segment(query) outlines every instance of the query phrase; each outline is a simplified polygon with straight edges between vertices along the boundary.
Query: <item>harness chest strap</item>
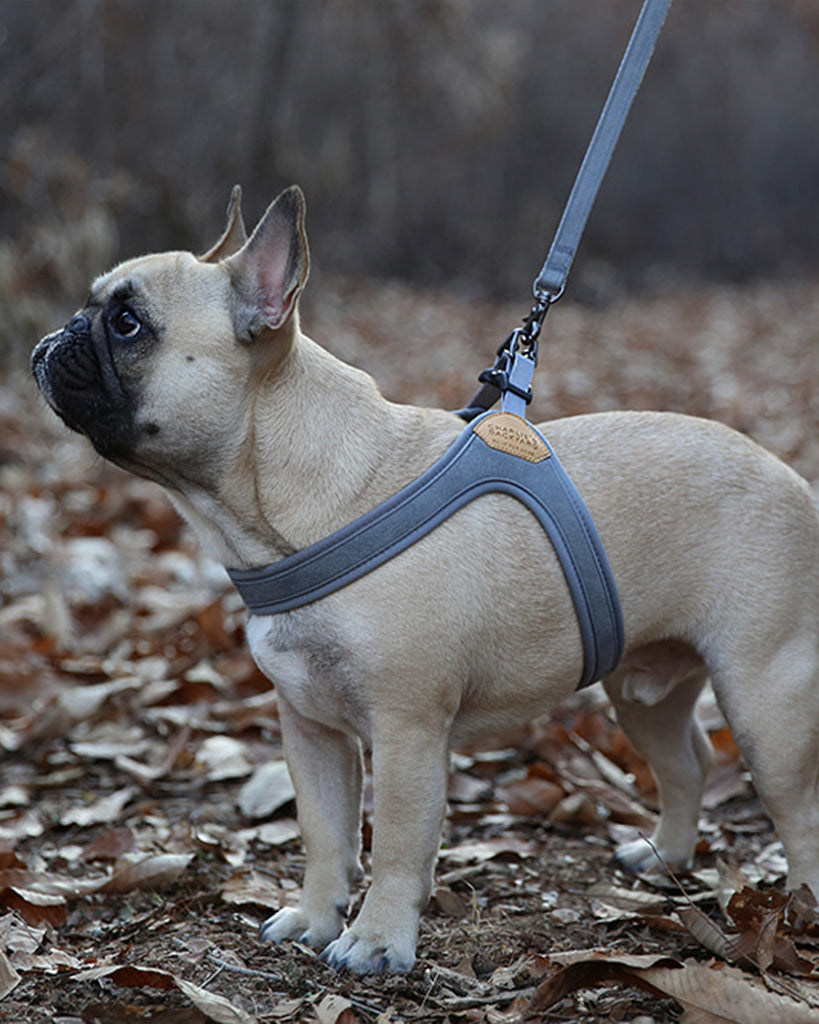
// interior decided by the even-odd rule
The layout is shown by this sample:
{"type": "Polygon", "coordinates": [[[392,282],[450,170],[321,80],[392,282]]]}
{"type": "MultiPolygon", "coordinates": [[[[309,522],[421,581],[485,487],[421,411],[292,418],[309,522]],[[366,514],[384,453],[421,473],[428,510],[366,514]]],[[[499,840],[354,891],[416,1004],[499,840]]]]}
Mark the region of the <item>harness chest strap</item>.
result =
{"type": "Polygon", "coordinates": [[[508,412],[488,412],[471,422],[445,454],[422,475],[371,511],[326,538],[271,565],[250,569],[229,569],[229,576],[252,615],[278,614],[309,604],[353,582],[402,552],[472,500],[488,493],[507,493],[522,502],[538,520],[549,537],[565,575],[573,601],[584,650],[584,664],[579,689],[613,672],[623,652],[624,630],[620,602],[605,551],[590,514],[567,473],[543,436],[528,421],[508,412]]]}

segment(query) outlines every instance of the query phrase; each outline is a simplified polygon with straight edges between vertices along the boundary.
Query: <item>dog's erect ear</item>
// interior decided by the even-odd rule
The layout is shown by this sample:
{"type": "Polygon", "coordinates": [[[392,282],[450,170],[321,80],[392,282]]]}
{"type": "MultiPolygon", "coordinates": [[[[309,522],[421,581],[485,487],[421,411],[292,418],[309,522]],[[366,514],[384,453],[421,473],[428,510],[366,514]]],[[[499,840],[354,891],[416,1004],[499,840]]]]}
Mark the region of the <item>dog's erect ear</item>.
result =
{"type": "Polygon", "coordinates": [[[235,185],[232,190],[227,210],[227,221],[225,229],[222,235],[215,245],[199,258],[202,262],[214,263],[233,255],[243,247],[247,240],[247,234],[241,210],[242,191],[240,185],[235,185]]]}
{"type": "Polygon", "coordinates": [[[279,330],[289,322],[295,311],[299,295],[307,279],[309,268],[309,254],[304,224],[305,216],[305,200],[300,188],[293,186],[280,194],[270,206],[243,248],[225,262],[230,272],[237,301],[234,312],[237,336],[250,342],[266,330],[279,330]]]}

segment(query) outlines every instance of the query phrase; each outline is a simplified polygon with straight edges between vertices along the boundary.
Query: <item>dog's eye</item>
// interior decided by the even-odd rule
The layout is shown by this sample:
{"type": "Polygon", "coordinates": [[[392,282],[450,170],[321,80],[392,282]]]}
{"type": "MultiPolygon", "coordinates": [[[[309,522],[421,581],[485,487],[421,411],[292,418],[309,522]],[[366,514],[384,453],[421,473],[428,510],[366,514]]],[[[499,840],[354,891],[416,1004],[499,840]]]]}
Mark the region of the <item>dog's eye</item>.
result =
{"type": "Polygon", "coordinates": [[[118,335],[123,338],[133,338],[141,332],[142,325],[138,318],[134,315],[130,309],[124,307],[115,313],[111,320],[111,324],[118,335]]]}

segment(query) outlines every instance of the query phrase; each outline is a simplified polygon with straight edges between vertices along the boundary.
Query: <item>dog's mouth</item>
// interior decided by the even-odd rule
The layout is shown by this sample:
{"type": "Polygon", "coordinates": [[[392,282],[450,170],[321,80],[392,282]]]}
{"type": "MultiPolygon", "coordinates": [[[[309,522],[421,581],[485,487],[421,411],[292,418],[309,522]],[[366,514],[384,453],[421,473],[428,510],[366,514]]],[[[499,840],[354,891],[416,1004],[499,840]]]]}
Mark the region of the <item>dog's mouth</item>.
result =
{"type": "Polygon", "coordinates": [[[86,435],[101,454],[109,459],[125,453],[132,430],[131,404],[113,365],[109,352],[99,353],[93,340],[90,319],[84,314],[78,314],[62,329],[46,336],[36,346],[31,357],[31,369],[39,389],[48,404],[70,429],[86,435]]]}

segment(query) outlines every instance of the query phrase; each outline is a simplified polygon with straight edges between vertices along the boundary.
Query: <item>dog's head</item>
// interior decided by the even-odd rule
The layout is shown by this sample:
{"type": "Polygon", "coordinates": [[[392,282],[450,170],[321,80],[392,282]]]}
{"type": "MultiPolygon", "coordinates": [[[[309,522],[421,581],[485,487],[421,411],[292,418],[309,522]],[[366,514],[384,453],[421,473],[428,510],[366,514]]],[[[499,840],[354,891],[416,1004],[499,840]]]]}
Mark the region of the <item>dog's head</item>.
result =
{"type": "Polygon", "coordinates": [[[219,477],[225,460],[233,453],[256,388],[287,356],[297,329],[297,301],[308,275],[309,259],[304,223],[304,198],[299,188],[293,187],[282,193],[269,208],[248,240],[243,225],[238,187],[231,197],[226,230],[214,247],[200,257],[184,252],[161,253],[127,261],[95,281],[86,304],[64,328],[43,338],[32,353],[32,370],[43,396],[69,427],[87,435],[101,455],[133,471],[174,487],[179,478],[206,485],[219,477]]]}

